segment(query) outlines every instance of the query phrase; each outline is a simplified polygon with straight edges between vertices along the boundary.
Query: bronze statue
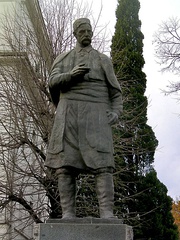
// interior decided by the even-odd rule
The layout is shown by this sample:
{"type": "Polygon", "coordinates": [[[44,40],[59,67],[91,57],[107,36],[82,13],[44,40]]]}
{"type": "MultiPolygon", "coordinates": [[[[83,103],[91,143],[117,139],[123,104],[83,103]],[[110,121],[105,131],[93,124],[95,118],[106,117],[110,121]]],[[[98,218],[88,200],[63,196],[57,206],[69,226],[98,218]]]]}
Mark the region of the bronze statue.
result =
{"type": "Polygon", "coordinates": [[[122,113],[122,99],[120,86],[115,76],[111,60],[105,55],[92,48],[91,41],[93,34],[91,25],[89,19],[85,18],[80,18],[73,23],[74,35],[77,40],[77,44],[75,48],[68,52],[59,55],[54,62],[49,79],[49,87],[52,99],[57,108],[55,119],[49,143],[45,165],[50,168],[55,168],[58,176],[58,186],[60,195],[63,218],[75,218],[76,178],[79,173],[91,173],[95,175],[96,179],[96,188],[99,204],[100,218],[114,218],[113,210],[114,200],[114,193],[113,178],[112,174],[114,170],[113,145],[111,125],[115,124],[118,120],[118,116],[122,113]]]}

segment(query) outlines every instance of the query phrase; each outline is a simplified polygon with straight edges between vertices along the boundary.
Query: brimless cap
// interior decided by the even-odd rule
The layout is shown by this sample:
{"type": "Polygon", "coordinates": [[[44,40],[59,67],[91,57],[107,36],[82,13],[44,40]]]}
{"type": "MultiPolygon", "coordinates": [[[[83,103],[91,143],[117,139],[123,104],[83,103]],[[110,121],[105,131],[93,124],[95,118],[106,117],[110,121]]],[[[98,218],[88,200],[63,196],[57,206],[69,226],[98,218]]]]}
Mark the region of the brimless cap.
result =
{"type": "Polygon", "coordinates": [[[78,29],[81,24],[89,24],[91,26],[90,20],[87,18],[80,18],[76,20],[75,21],[73,24],[73,28],[74,32],[78,29]]]}

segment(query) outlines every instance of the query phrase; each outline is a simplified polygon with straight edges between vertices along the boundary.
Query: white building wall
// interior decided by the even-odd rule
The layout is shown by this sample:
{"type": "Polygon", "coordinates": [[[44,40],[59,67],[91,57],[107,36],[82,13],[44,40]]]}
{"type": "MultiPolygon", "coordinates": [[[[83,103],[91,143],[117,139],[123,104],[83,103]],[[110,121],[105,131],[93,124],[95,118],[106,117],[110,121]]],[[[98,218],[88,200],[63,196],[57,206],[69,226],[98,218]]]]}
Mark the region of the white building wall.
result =
{"type": "MultiPolygon", "coordinates": [[[[11,113],[11,108],[9,107],[5,98],[3,100],[3,91],[9,87],[13,94],[12,101],[12,105],[14,99],[21,101],[21,97],[23,93],[29,98],[31,98],[31,91],[27,90],[33,87],[31,83],[31,76],[28,76],[27,68],[29,63],[33,66],[34,68],[36,65],[36,56],[32,54],[32,50],[34,51],[35,46],[33,42],[29,41],[27,33],[31,33],[33,30],[33,26],[31,22],[28,18],[25,1],[34,1],[32,0],[0,0],[0,63],[1,61],[0,70],[0,101],[4,101],[4,105],[0,103],[1,119],[5,125],[11,126],[12,130],[16,131],[11,113]],[[12,45],[11,48],[7,41],[10,36],[12,39],[12,43],[16,48],[16,50],[22,52],[27,57],[29,62],[28,64],[27,59],[23,62],[21,57],[20,65],[17,65],[18,59],[16,53],[13,57],[12,45]],[[11,80],[14,79],[21,81],[24,79],[24,86],[20,88],[11,80]],[[2,76],[3,72],[8,72],[8,68],[10,75],[2,76]],[[22,23],[26,23],[27,29],[24,29],[22,23]],[[9,26],[10,31],[7,31],[6,24],[9,26]],[[17,72],[13,70],[18,66],[17,72]],[[13,76],[13,71],[14,73],[17,76],[13,76]],[[9,25],[6,23],[12,23],[9,25]]],[[[29,164],[36,168],[38,167],[35,156],[33,156],[30,149],[19,148],[18,152],[16,149],[5,153],[0,151],[0,182],[4,181],[4,187],[6,181],[9,187],[12,183],[12,188],[17,189],[17,191],[24,190],[25,195],[28,202],[36,205],[41,204],[40,198],[44,193],[39,184],[35,179],[29,179],[29,176],[20,178],[16,168],[12,165],[12,161],[16,161],[18,167],[25,171],[29,164]],[[25,153],[30,156],[24,162],[24,155],[25,153]],[[9,161],[9,168],[5,169],[4,162],[6,162],[6,168],[9,161]]],[[[10,240],[14,239],[17,240],[32,239],[33,233],[33,220],[29,219],[29,214],[24,209],[21,204],[16,203],[12,203],[0,214],[0,239],[10,240]],[[8,231],[8,234],[3,234],[8,231]]],[[[25,126],[29,132],[33,132],[34,130],[31,125],[32,119],[24,116],[25,126]]],[[[4,139],[6,132],[5,128],[0,125],[0,138],[4,139]]],[[[0,186],[0,193],[2,198],[6,196],[6,189],[4,188],[4,196],[2,196],[2,190],[0,186]]],[[[14,105],[14,110],[17,116],[23,113],[16,110],[14,105]]],[[[33,94],[39,95],[37,91],[34,87],[33,94]]],[[[39,138],[34,140],[38,142],[39,138]]]]}
{"type": "Polygon", "coordinates": [[[12,20],[12,24],[11,27],[14,28],[15,28],[16,15],[16,11],[18,11],[18,1],[14,0],[0,0],[0,19],[1,17],[0,26],[0,49],[1,51],[10,50],[9,46],[8,45],[6,39],[5,41],[5,36],[6,36],[11,33],[9,32],[8,32],[5,26],[5,22],[6,24],[9,17],[10,16],[12,20]]]}

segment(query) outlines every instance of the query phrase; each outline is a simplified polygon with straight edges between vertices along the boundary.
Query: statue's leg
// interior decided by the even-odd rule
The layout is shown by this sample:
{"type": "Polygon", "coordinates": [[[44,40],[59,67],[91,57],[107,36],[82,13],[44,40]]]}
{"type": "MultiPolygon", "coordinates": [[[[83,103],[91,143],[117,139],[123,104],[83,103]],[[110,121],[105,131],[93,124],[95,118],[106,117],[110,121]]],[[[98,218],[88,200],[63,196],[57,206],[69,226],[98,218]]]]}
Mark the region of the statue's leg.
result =
{"type": "Polygon", "coordinates": [[[116,218],[113,213],[114,201],[114,188],[113,177],[111,173],[101,173],[96,175],[96,190],[99,204],[100,218],[108,219],[111,218],[116,218]]]}
{"type": "Polygon", "coordinates": [[[76,217],[75,212],[76,191],[76,177],[69,174],[67,174],[62,173],[58,175],[58,186],[60,197],[60,202],[62,209],[62,218],[65,219],[71,219],[76,217]]]}

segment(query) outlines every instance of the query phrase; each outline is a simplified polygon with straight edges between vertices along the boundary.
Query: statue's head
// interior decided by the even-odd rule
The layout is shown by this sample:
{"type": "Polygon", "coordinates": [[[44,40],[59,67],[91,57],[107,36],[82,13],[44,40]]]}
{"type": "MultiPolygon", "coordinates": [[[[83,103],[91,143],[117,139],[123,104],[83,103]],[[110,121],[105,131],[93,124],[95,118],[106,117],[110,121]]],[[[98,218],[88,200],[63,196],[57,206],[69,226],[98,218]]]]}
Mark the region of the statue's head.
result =
{"type": "Polygon", "coordinates": [[[92,28],[91,24],[89,19],[85,18],[80,18],[76,20],[73,24],[73,31],[74,35],[76,38],[79,44],[83,47],[87,46],[91,44],[91,40],[93,35],[92,28]]]}

